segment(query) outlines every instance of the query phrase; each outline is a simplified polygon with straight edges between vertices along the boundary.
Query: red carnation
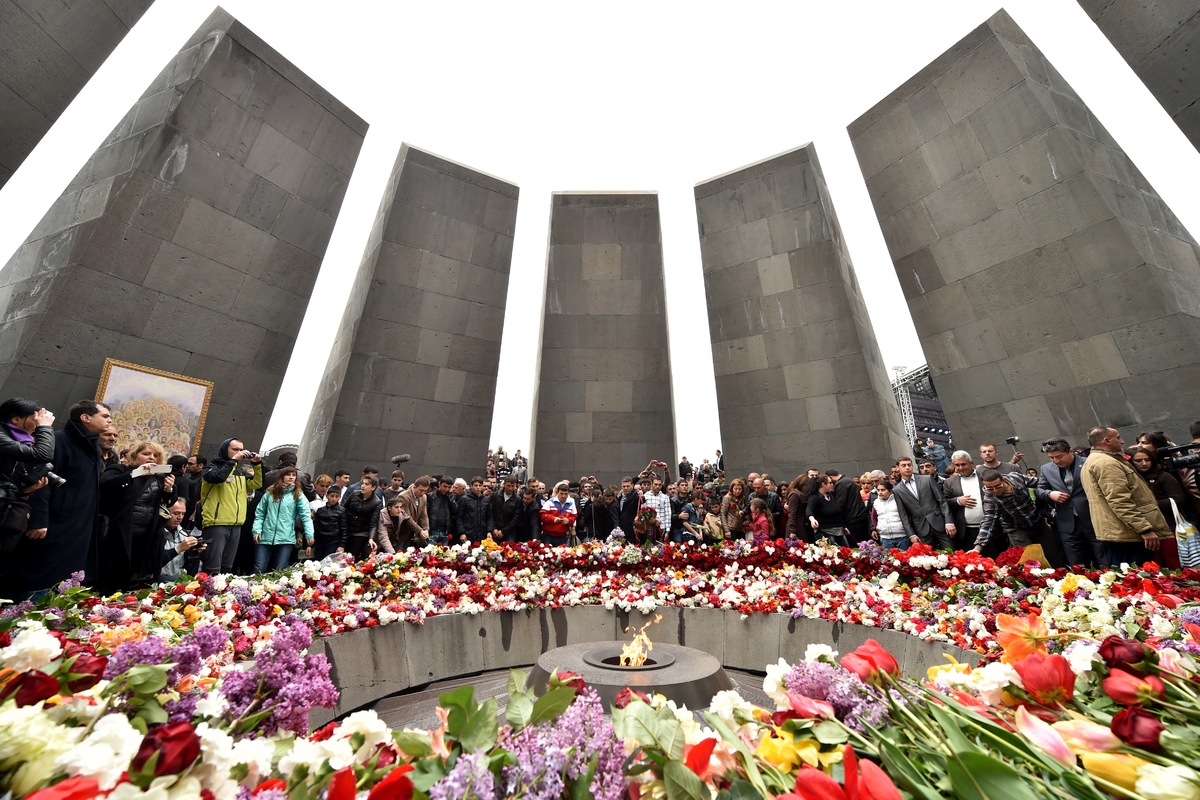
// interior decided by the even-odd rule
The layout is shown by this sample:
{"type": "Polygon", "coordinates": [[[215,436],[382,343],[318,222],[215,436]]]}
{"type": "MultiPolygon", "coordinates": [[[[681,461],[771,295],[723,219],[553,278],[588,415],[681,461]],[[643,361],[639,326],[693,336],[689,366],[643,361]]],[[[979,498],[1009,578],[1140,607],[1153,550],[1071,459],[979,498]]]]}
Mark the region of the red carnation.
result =
{"type": "Polygon", "coordinates": [[[154,768],[155,777],[180,773],[193,764],[200,754],[201,743],[192,724],[187,720],[163,725],[146,734],[132,763],[132,770],[142,772],[153,756],[158,755],[154,768]]]}

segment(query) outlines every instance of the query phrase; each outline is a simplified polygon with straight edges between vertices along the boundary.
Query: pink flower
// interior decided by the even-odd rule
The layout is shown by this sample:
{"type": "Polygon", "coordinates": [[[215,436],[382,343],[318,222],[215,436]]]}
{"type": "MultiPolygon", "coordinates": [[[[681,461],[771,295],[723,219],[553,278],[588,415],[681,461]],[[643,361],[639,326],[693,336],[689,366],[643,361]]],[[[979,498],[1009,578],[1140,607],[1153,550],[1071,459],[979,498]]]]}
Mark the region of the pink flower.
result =
{"type": "Polygon", "coordinates": [[[1051,728],[1060,735],[1073,752],[1107,752],[1121,748],[1121,742],[1112,732],[1110,728],[1087,720],[1074,719],[1052,723],[1051,728]]]}
{"type": "Polygon", "coordinates": [[[1047,723],[1028,712],[1025,706],[1019,706],[1016,713],[1015,726],[1020,733],[1040,748],[1052,758],[1069,767],[1074,767],[1076,763],[1075,756],[1060,734],[1047,723]]]}

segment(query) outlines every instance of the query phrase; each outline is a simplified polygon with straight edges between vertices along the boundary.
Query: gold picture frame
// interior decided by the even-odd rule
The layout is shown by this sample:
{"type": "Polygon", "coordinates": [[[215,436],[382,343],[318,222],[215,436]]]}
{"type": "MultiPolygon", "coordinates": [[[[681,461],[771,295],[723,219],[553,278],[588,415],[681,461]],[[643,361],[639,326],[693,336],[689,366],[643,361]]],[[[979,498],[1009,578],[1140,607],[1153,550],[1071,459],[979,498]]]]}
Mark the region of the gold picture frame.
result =
{"type": "Polygon", "coordinates": [[[109,407],[118,431],[118,450],[141,441],[153,441],[164,447],[168,455],[180,454],[189,456],[198,453],[214,384],[208,381],[109,358],[105,360],[95,398],[109,407]]]}

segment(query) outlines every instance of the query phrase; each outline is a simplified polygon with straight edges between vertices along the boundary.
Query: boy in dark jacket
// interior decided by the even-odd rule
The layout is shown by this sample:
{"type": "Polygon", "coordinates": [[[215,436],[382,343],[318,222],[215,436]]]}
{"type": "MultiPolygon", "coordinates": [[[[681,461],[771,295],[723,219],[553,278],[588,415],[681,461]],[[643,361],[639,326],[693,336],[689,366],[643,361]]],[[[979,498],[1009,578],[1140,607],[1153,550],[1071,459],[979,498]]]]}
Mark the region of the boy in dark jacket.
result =
{"type": "Polygon", "coordinates": [[[339,503],[342,491],[337,485],[328,488],[326,495],[326,506],[319,508],[314,514],[314,558],[320,560],[335,552],[344,552],[347,538],[347,522],[346,511],[339,503]]]}

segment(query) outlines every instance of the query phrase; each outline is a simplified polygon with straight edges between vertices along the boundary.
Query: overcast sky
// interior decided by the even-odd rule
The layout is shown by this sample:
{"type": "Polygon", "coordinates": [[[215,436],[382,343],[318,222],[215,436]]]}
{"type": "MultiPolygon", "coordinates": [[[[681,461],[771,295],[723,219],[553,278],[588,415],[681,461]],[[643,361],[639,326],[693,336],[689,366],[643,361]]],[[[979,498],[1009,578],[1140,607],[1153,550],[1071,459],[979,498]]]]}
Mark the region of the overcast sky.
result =
{"type": "MultiPolygon", "coordinates": [[[[715,176],[813,141],[823,168],[887,365],[911,368],[925,363],[845,130],[849,123],[999,9],[993,1],[949,0],[942,2],[758,2],[694,3],[435,2],[280,0],[227,0],[226,9],[371,124],[328,250],[264,446],[298,441],[390,168],[403,141],[519,185],[520,199],[491,442],[528,451],[543,300],[551,191],[657,191],[660,199],[678,444],[696,462],[720,445],[692,187],[715,176]]],[[[1074,0],[1015,0],[1004,6],[1060,71],[1192,231],[1200,230],[1200,157],[1074,0]]],[[[0,193],[0,253],[11,254],[144,88],[214,8],[196,0],[158,0],[0,193]]]]}

